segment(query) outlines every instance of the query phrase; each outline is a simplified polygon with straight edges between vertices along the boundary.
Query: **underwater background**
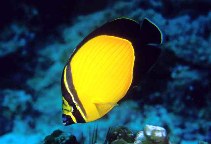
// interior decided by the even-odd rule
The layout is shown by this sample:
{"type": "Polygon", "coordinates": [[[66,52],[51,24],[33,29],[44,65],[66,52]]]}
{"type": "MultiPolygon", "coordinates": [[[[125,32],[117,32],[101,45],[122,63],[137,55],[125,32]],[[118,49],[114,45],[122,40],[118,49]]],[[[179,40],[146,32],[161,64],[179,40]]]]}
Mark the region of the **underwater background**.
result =
{"type": "MultiPolygon", "coordinates": [[[[108,139],[108,133],[111,128],[118,131],[125,131],[125,128],[131,134],[135,136],[138,132],[143,130],[146,124],[157,126],[165,128],[168,134],[169,140],[172,144],[200,144],[211,143],[211,0],[205,0],[131,0],[51,0],[39,1],[33,0],[29,1],[23,0],[0,0],[0,7],[0,123],[0,144],[42,144],[53,143],[57,144],[62,143],[112,143],[112,140],[108,139]],[[163,51],[157,63],[149,73],[141,84],[136,90],[131,92],[110,112],[102,118],[94,122],[82,124],[76,124],[68,126],[63,126],[61,117],[62,113],[62,99],[61,95],[60,84],[63,67],[76,46],[88,34],[96,28],[107,22],[119,17],[127,17],[139,21],[146,17],[155,23],[161,30],[164,36],[162,47],[163,51]]],[[[132,143],[127,140],[128,134],[122,137],[122,143],[132,143]]]]}

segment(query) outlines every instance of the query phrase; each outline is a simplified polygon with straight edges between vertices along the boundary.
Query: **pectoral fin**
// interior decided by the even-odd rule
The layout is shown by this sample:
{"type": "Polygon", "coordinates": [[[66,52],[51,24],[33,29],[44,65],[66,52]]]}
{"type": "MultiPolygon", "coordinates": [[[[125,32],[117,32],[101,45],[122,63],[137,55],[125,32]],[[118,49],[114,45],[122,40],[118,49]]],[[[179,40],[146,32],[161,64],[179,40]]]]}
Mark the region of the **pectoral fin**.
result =
{"type": "Polygon", "coordinates": [[[102,116],[106,114],[106,113],[110,111],[113,107],[119,105],[117,103],[107,102],[94,102],[95,105],[101,117],[102,116]]]}

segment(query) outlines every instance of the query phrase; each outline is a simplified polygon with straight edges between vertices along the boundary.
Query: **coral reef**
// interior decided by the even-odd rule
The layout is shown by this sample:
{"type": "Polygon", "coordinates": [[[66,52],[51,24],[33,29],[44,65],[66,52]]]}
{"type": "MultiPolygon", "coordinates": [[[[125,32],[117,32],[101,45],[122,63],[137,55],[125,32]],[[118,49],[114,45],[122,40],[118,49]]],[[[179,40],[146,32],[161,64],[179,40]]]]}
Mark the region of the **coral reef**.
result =
{"type": "MultiPolygon", "coordinates": [[[[110,144],[157,144],[170,144],[169,140],[168,139],[167,133],[165,129],[161,127],[149,125],[146,125],[143,131],[139,131],[136,135],[127,128],[123,126],[114,127],[110,127],[107,132],[104,143],[97,140],[97,128],[95,129],[94,130],[92,135],[89,135],[91,141],[88,143],[93,144],[99,143],[110,144]]],[[[45,137],[44,142],[44,144],[76,144],[78,143],[75,136],[68,134],[60,130],[56,130],[50,135],[45,137]]]]}
{"type": "MultiPolygon", "coordinates": [[[[211,82],[211,47],[211,9],[210,11],[211,4],[210,0],[203,0],[199,1],[189,0],[185,1],[181,0],[176,1],[172,0],[152,0],[146,1],[136,0],[96,1],[98,0],[84,1],[79,1],[75,0],[71,1],[64,0],[58,1],[40,1],[32,2],[10,0],[6,1],[0,1],[0,17],[2,18],[0,22],[0,63],[1,67],[0,74],[0,108],[1,112],[0,117],[0,143],[5,144],[22,144],[29,143],[33,144],[42,143],[64,143],[71,139],[81,143],[89,141],[89,130],[97,125],[97,139],[91,140],[97,142],[104,142],[107,134],[109,134],[107,142],[112,143],[133,143],[136,134],[141,130],[148,130],[143,125],[158,125],[164,128],[169,137],[169,141],[174,144],[186,144],[211,143],[211,98],[211,92],[210,88],[211,82]],[[117,106],[107,115],[101,119],[92,123],[72,125],[69,127],[63,127],[61,120],[61,101],[60,82],[62,70],[66,61],[80,41],[95,28],[110,20],[123,16],[138,20],[147,17],[159,26],[163,33],[163,52],[154,68],[148,74],[145,80],[131,91],[121,103],[117,106]],[[108,127],[112,127],[108,133],[108,127]],[[55,132],[51,132],[57,129],[61,129],[55,132]]],[[[150,139],[150,136],[145,136],[145,133],[139,132],[140,136],[145,140],[150,139]]]]}
{"type": "Polygon", "coordinates": [[[161,127],[149,125],[146,125],[144,129],[144,131],[140,131],[137,135],[135,139],[135,144],[170,144],[169,140],[168,139],[167,134],[165,129],[161,127]]]}
{"type": "Polygon", "coordinates": [[[2,101],[0,101],[0,109],[2,110],[0,119],[1,123],[1,128],[0,135],[2,135],[4,134],[12,131],[14,124],[15,121],[13,120],[19,119],[24,120],[27,124],[28,122],[29,126],[33,127],[33,122],[31,118],[29,117],[32,115],[38,115],[38,111],[37,113],[32,107],[32,96],[24,91],[18,90],[2,90],[0,94],[2,98],[2,101]]]}

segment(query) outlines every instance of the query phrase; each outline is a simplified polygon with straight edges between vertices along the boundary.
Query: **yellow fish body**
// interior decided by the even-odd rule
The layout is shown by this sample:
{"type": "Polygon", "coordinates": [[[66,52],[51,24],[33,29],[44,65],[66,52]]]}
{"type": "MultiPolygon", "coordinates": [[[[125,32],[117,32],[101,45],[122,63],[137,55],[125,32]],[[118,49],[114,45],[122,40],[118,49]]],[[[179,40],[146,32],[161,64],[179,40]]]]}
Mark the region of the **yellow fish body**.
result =
{"type": "Polygon", "coordinates": [[[64,125],[67,125],[75,123],[81,123],[93,121],[99,119],[111,110],[126,94],[131,86],[132,85],[138,84],[143,76],[155,62],[160,53],[160,49],[158,47],[162,42],[162,35],[159,29],[151,22],[147,19],[144,19],[141,24],[139,24],[133,20],[124,18],[120,18],[107,23],[95,30],[86,37],[77,47],[64,68],[61,83],[62,89],[63,111],[63,121],[64,125]]]}

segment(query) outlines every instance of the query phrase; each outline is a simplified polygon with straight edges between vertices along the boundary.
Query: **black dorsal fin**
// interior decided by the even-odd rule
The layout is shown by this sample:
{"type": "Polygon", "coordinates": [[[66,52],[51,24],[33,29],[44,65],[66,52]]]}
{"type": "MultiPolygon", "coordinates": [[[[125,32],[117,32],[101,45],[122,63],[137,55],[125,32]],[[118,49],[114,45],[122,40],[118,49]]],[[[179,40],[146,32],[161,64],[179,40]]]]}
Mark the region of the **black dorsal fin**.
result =
{"type": "Polygon", "coordinates": [[[108,35],[115,36],[127,39],[130,41],[136,41],[136,43],[141,43],[137,41],[140,40],[139,31],[140,33],[140,28],[139,23],[131,19],[125,18],[118,18],[114,20],[106,23],[100,27],[96,29],[84,38],[79,44],[76,48],[74,52],[71,56],[72,58],[74,55],[81,46],[88,41],[93,38],[100,35],[108,35]]]}
{"type": "Polygon", "coordinates": [[[161,51],[161,48],[155,45],[144,45],[140,51],[141,51],[140,53],[136,53],[135,65],[134,69],[133,86],[136,85],[140,84],[140,83],[146,75],[147,72],[151,69],[158,59],[160,55],[161,51]]]}
{"type": "Polygon", "coordinates": [[[149,19],[145,18],[140,24],[140,32],[142,43],[147,44],[161,44],[162,42],[162,34],[158,27],[152,22],[149,19]]]}
{"type": "Polygon", "coordinates": [[[136,48],[136,57],[135,61],[134,74],[133,85],[138,85],[145,76],[146,74],[150,69],[156,62],[159,56],[160,56],[161,50],[160,46],[162,42],[162,34],[158,27],[156,25],[146,18],[140,23],[140,35],[141,48],[136,48]]]}
{"type": "Polygon", "coordinates": [[[132,44],[134,48],[135,54],[134,76],[133,80],[133,84],[136,85],[141,82],[147,72],[152,66],[156,61],[160,54],[160,50],[159,46],[162,42],[162,34],[158,27],[149,20],[147,18],[143,19],[143,20],[140,24],[135,21],[131,19],[125,18],[119,18],[112,21],[106,23],[100,27],[96,29],[83,39],[83,40],[76,48],[74,52],[71,57],[75,56],[74,55],[81,46],[88,41],[93,38],[100,35],[108,35],[120,37],[129,40],[132,44]]]}

